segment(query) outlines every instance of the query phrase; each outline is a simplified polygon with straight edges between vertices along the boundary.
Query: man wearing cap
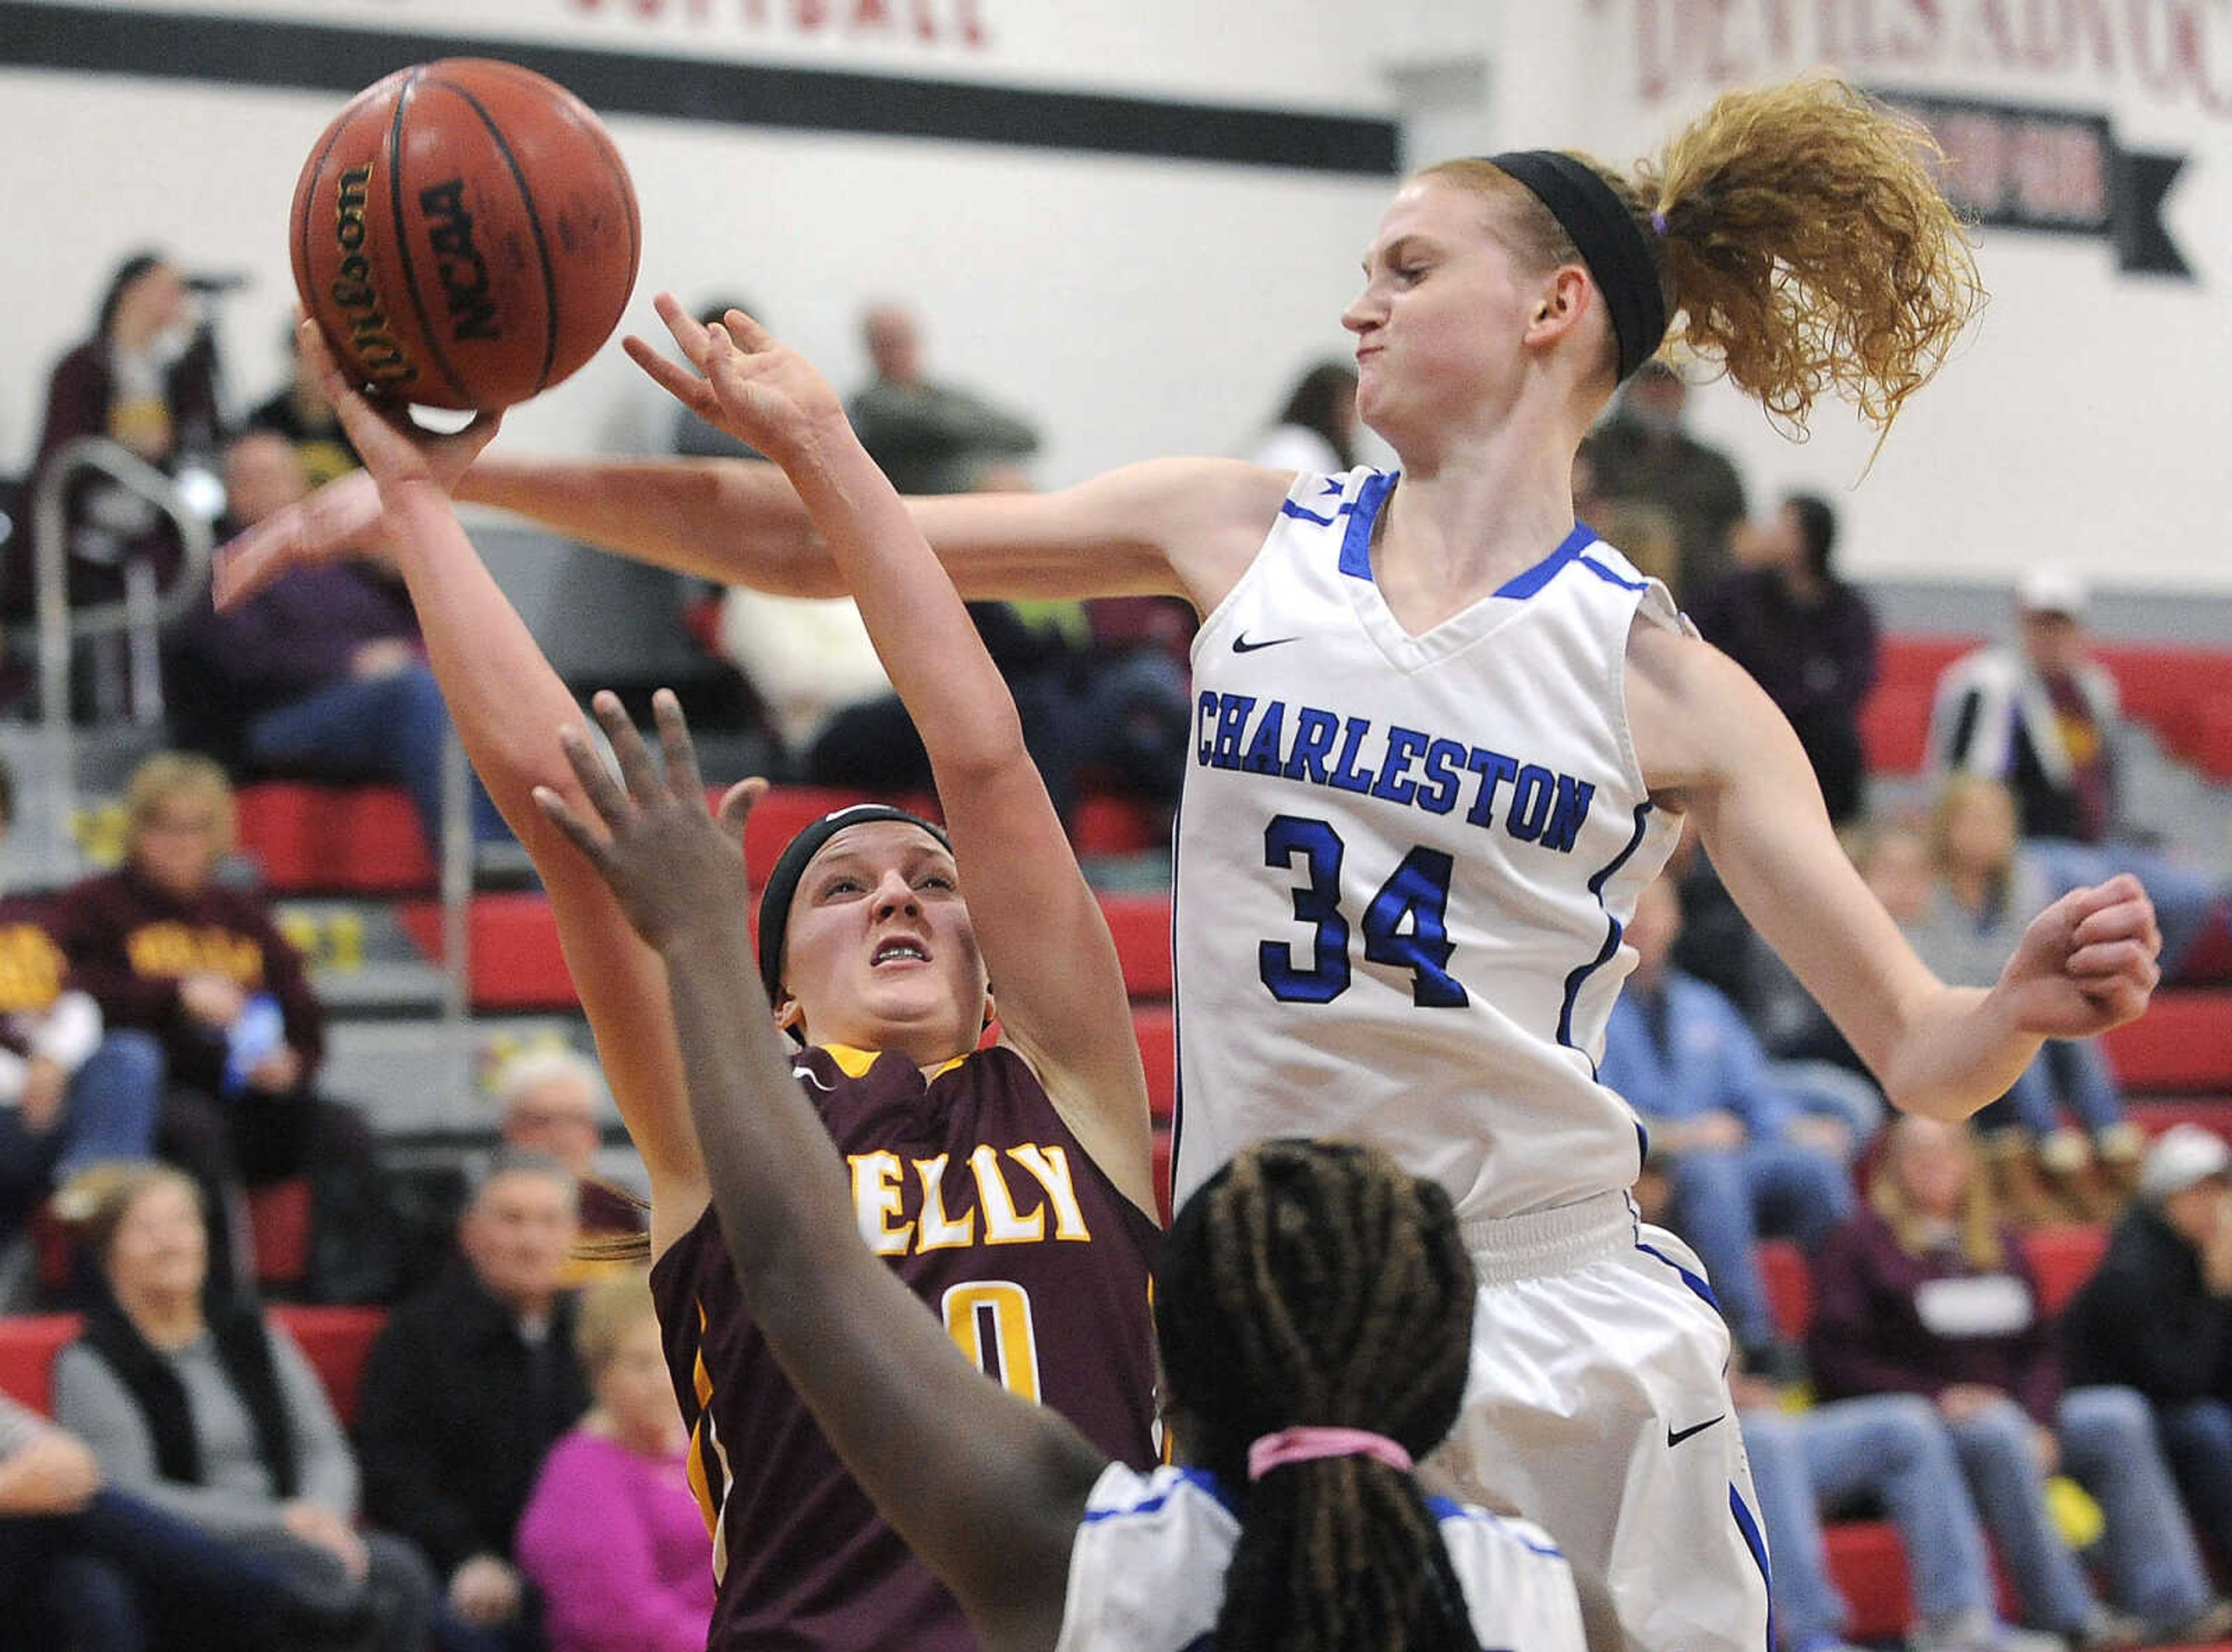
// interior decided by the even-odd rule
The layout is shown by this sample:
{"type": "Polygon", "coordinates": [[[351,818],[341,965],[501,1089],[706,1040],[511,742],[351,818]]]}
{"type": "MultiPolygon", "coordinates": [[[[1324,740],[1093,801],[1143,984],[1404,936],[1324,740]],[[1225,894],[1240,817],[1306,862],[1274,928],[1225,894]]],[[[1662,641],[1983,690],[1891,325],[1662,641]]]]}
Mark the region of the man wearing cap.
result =
{"type": "Polygon", "coordinates": [[[1982,648],[1950,665],[1938,683],[1929,737],[1930,766],[1935,774],[1971,773],[2004,783],[2017,800],[2021,832],[2045,861],[2056,894],[2126,871],[2139,877],[2155,904],[2164,941],[2158,962],[2169,980],[2220,893],[2207,876],[2150,847],[2121,813],[2117,754],[2125,729],[2114,677],[2087,651],[2084,621],[2088,597],[2083,580],[2064,569],[2043,566],[2026,572],[2016,585],[2017,645],[1982,648]]]}
{"type": "Polygon", "coordinates": [[[2120,1384],[2137,1390],[2152,1403],[2166,1454],[2179,1480],[2194,1522],[2221,1553],[2232,1553],[2232,1148],[2214,1131],[2190,1123],[2177,1124],[2156,1140],[2143,1163],[2136,1201],[2114,1228],[2104,1261],[2066,1311],[2062,1329],[2072,1384],[2120,1384]]]}

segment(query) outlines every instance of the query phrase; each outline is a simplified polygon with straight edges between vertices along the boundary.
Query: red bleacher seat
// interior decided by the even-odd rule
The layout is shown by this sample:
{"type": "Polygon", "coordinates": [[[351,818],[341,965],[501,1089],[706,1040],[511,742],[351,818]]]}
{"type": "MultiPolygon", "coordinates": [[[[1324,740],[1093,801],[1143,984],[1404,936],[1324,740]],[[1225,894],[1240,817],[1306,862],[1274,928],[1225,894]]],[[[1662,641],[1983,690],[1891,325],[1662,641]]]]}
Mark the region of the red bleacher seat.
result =
{"type": "Polygon", "coordinates": [[[242,787],[237,800],[239,846],[259,863],[266,887],[275,893],[382,894],[423,891],[432,887],[437,873],[408,794],[399,787],[380,785],[344,787],[289,781],[261,781],[242,787]]]}
{"type": "Polygon", "coordinates": [[[1128,994],[1135,1000],[1165,999],[1171,995],[1171,900],[1167,893],[1147,894],[1107,894],[1101,897],[1101,905],[1117,948],[1128,994]]]}
{"type": "Polygon", "coordinates": [[[1152,1169],[1158,1212],[1163,1223],[1167,1228],[1172,1215],[1171,1185],[1173,1144],[1169,1130],[1158,1128],[1152,1137],[1152,1169]]]}
{"type": "Polygon", "coordinates": [[[2106,1053],[2118,1078],[2127,1090],[2137,1092],[2232,1092],[2232,991],[2220,988],[2158,992],[2144,1016],[2105,1035],[2106,1053]]]}
{"type": "MultiPolygon", "coordinates": [[[[278,1305],[269,1310],[271,1319],[293,1336],[321,1379],[344,1426],[354,1423],[363,1368],[373,1342],[385,1321],[386,1311],[380,1308],[278,1305]]],[[[44,1414],[52,1413],[51,1369],[55,1357],[78,1335],[81,1320],[74,1313],[0,1318],[0,1390],[44,1414]]]]}
{"type": "Polygon", "coordinates": [[[2177,978],[2180,984],[2191,985],[2232,983],[2232,912],[2221,902],[2181,963],[2177,978]]]}
{"type": "Polygon", "coordinates": [[[2037,1228],[2023,1235],[2023,1251],[2036,1279],[2041,1312],[2049,1316],[2059,1315],[2098,1267],[2108,1242],[2108,1228],[2099,1224],[2067,1224],[2037,1228]]]}
{"type": "Polygon", "coordinates": [[[1846,1627],[1848,1638],[1859,1642],[1899,1642],[1913,1623],[1908,1564],[1897,1527],[1886,1521],[1840,1521],[1824,1529],[1825,1548],[1830,1573],[1851,1607],[1851,1619],[1846,1627]]]}
{"type": "Polygon", "coordinates": [[[1794,1241],[1777,1239],[1760,1241],[1758,1257],[1777,1333],[1792,1343],[1803,1344],[1810,1324],[1814,1305],[1812,1281],[1804,1254],[1794,1241]]]}
{"type": "Polygon", "coordinates": [[[2232,1095],[2170,1098],[2149,1098],[2129,1101],[2125,1107],[2125,1117],[2152,1137],[2180,1123],[2196,1124],[2232,1141],[2232,1095]]]}
{"type": "Polygon", "coordinates": [[[1174,1114],[1177,1084],[1175,1059],[1175,1012],[1171,1007],[1142,1005],[1134,1007],[1132,1017],[1145,1068],[1152,1116],[1158,1124],[1166,1124],[1174,1114]]]}
{"type": "Polygon", "coordinates": [[[1929,687],[1881,682],[1865,702],[1859,722],[1868,769],[1878,774],[1912,774],[1920,772],[1924,765],[1933,696],[1929,687]]]}
{"type": "Polygon", "coordinates": [[[1076,852],[1081,856],[1127,856],[1167,846],[1169,833],[1160,827],[1158,810],[1134,800],[1089,791],[1079,800],[1070,822],[1069,834],[1076,852]]]}

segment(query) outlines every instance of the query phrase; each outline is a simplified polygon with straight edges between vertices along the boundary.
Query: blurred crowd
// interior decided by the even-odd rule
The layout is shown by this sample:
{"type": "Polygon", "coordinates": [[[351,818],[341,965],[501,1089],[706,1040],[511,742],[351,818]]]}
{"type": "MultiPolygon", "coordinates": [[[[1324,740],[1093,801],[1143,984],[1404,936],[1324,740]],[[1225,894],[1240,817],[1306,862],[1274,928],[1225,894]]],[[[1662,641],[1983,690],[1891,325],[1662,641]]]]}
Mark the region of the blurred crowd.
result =
{"type": "MultiPolygon", "coordinates": [[[[0,898],[0,1235],[46,1284],[15,1303],[80,1309],[83,1330],[54,1365],[52,1417],[0,1403],[0,1647],[330,1646],[611,1652],[701,1648],[713,1598],[710,1547],[650,1306],[641,1206],[598,1172],[606,1102],[595,1065],[561,1046],[496,1052],[486,1081],[502,1145],[476,1163],[431,1264],[413,1253],[363,1114],[320,1087],[325,1015],[302,958],[232,859],[235,787],[264,775],[396,783],[438,843],[448,721],[406,600],[377,565],[296,570],[230,615],[196,602],[161,639],[172,749],[142,764],[126,791],[123,863],[68,887],[0,898]],[[258,1307],[247,1212],[253,1189],[296,1178],[312,1189],[311,1299],[386,1307],[350,1429],[286,1325],[258,1307]],[[61,1234],[69,1260],[41,1271],[29,1258],[61,1234]]],[[[2213,1568],[2232,1555],[2232,1150],[2192,1125],[2147,1142],[2092,1042],[2057,1041],[1972,1125],[1891,1117],[1863,1061],[1742,917],[1692,842],[1644,897],[1625,937],[1638,960],[1610,1024],[1602,1076],[1633,1104],[1649,1142],[1638,1204],[1702,1256],[1739,1354],[1736,1390],[1772,1549],[1783,1652],[1835,1652],[1848,1616],[1826,1565],[1822,1522],[1869,1510],[1898,1523],[1912,1572],[1915,1652],[2080,1652],[2232,1636],[2213,1568]],[[2045,1312],[2023,1241],[2043,1223],[2114,1224],[2105,1260],[2059,1325],[2045,1312]],[[1778,1318],[1762,1241],[1790,1240],[1807,1255],[1815,1306],[1801,1337],[1778,1318]],[[2002,1624],[1994,1551],[2026,1628],[2002,1624]]],[[[1914,817],[1874,807],[1859,714],[1878,675],[1879,627],[1866,596],[1837,572],[1838,510],[1808,493],[1755,510],[1731,461],[1687,430],[1684,377],[1659,362],[1638,373],[1582,452],[1576,514],[1658,579],[1789,718],[1858,870],[1932,969],[1956,983],[1989,983],[2034,915],[2068,889],[2131,870],[2155,897],[2171,971],[2225,901],[2222,877],[2167,853],[2128,796],[2115,685],[2088,651],[2082,586],[2042,569],[2014,593],[2010,637],[1947,670],[1930,733],[1928,807],[1914,817]]],[[[225,417],[212,336],[179,269],[147,253],[120,264],[84,341],[55,367],[33,483],[73,439],[101,437],[173,479],[206,472],[218,538],[262,519],[355,463],[319,386],[299,371],[237,420],[225,417]]],[[[1167,813],[1191,752],[1186,606],[1145,599],[970,605],[1059,808],[1106,792],[1167,813]]],[[[892,795],[928,791],[929,763],[849,602],[698,592],[696,632],[735,678],[774,778],[892,795]]],[[[1028,418],[928,371],[922,323],[904,304],[879,302],[860,318],[870,376],[848,403],[863,442],[905,492],[1026,488],[1040,435],[1028,418]]],[[[127,485],[86,476],[68,488],[62,544],[6,543],[0,609],[26,615],[40,553],[62,556],[74,604],[119,602],[136,566],[161,586],[179,577],[177,527],[127,485]]],[[[1280,469],[1336,473],[1359,463],[1353,370],[1315,365],[1238,454],[1280,469]]],[[[750,457],[684,412],[670,434],[678,454],[750,457]]],[[[0,768],[0,833],[18,805],[0,768]]],[[[475,836],[503,829],[477,797],[475,836]]],[[[81,714],[108,703],[85,678],[81,714]]]]}

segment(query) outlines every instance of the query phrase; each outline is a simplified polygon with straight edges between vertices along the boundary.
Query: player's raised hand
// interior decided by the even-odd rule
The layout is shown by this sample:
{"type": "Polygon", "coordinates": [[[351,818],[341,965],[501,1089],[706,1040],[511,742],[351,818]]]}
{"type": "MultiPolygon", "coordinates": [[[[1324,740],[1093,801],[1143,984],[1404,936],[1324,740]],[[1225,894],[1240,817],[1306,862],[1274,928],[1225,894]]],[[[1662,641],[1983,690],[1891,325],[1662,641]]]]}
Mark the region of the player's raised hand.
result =
{"type": "Polygon", "coordinates": [[[689,366],[675,363],[633,334],[624,340],[624,348],[648,374],[701,418],[784,464],[811,455],[829,436],[848,430],[840,398],[816,369],[741,310],[730,308],[723,322],[708,327],[695,321],[669,294],[661,294],[655,305],[689,366]]]}
{"type": "Polygon", "coordinates": [[[2162,942],[2151,902],[2138,879],[2125,873],[2096,886],[2073,891],[2046,909],[2028,927],[1993,991],[2008,996],[2008,1007],[2023,1031],[2048,1037],[2087,1037],[2132,1020],[2144,1011],[2161,975],[2157,961],[2162,942]]]}
{"type": "Polygon", "coordinates": [[[764,780],[749,780],[730,788],[717,815],[709,811],[695,751],[678,703],[671,691],[661,689],[652,699],[663,755],[657,762],[612,692],[600,692],[592,702],[594,712],[612,748],[620,772],[616,781],[577,728],[560,731],[567,757],[603,832],[581,818],[555,790],[538,787],[535,801],[603,878],[640,936],[653,948],[661,948],[695,922],[743,923],[749,905],[742,840],[749,812],[768,788],[764,780]]]}
{"type": "Polygon", "coordinates": [[[254,526],[218,551],[213,567],[213,599],[220,610],[231,608],[290,569],[351,556],[378,556],[381,551],[386,509],[398,488],[425,483],[449,493],[499,428],[500,415],[484,412],[459,431],[430,432],[412,424],[404,410],[375,408],[340,371],[317,325],[306,319],[298,323],[299,348],[334,405],[366,468],[337,479],[254,526]]]}

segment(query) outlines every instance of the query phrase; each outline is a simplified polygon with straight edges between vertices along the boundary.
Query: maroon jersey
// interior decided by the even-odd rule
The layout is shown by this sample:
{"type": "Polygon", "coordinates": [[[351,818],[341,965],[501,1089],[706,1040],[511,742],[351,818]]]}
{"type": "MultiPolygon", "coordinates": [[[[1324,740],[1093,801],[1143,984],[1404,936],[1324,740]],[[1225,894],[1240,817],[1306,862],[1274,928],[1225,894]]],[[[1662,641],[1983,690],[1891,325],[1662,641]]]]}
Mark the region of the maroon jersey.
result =
{"type": "MultiPolygon", "coordinates": [[[[831,1046],[801,1052],[793,1066],[847,1161],[861,1234],[945,1325],[964,1351],[1011,1390],[1055,1407],[1109,1456],[1139,1468],[1156,1463],[1150,1280],[1162,1236],[1153,1222],[1117,1191],[1065,1126],[1022,1058],[1002,1046],[971,1053],[925,1079],[906,1058],[831,1046]]],[[[947,1652],[976,1645],[960,1607],[852,1481],[752,1325],[711,1208],[656,1261],[651,1274],[671,1371],[691,1438],[689,1479],[713,1532],[719,1590],[709,1648],[947,1652]]]]}

